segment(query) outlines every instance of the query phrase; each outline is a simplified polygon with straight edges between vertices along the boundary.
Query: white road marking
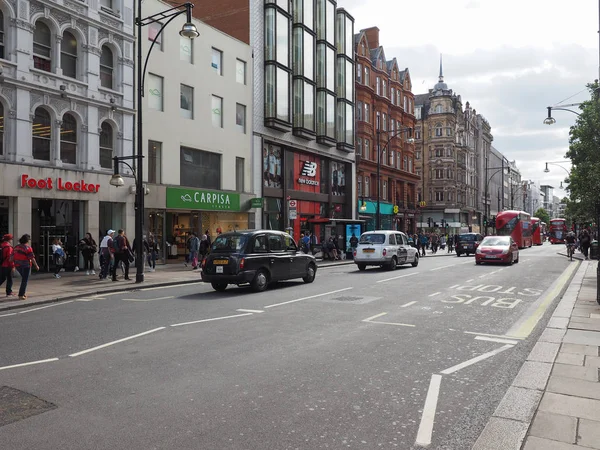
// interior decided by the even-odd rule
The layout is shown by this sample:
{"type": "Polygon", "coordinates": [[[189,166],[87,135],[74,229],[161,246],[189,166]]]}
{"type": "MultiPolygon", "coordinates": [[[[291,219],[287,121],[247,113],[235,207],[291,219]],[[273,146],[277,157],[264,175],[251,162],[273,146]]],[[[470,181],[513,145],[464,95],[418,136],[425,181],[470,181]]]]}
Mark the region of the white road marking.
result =
{"type": "Polygon", "coordinates": [[[101,296],[94,295],[94,296],[83,297],[76,299],[76,301],[80,301],[87,302],[97,300],[105,300],[105,297],[101,296]]]}
{"type": "Polygon", "coordinates": [[[404,308],[412,305],[418,302],[416,301],[413,301],[409,302],[405,304],[400,306],[400,307],[404,308]]]}
{"type": "Polygon", "coordinates": [[[441,266],[436,268],[430,269],[430,271],[434,271],[439,270],[446,268],[453,267],[456,265],[454,264],[450,264],[452,265],[441,266]]]}
{"type": "MultiPolygon", "coordinates": [[[[175,288],[192,284],[196,283],[194,282],[192,283],[183,283],[172,285],[163,286],[159,286],[147,288],[140,289],[139,291],[147,291],[163,289],[171,288],[175,288]]],[[[198,283],[202,282],[201,278],[199,276],[198,283]]]]}
{"type": "Polygon", "coordinates": [[[115,344],[123,342],[137,338],[143,336],[165,329],[165,327],[160,327],[148,331],[131,336],[114,341],[97,346],[89,349],[74,353],[69,355],[71,357],[75,357],[95,351],[104,348],[111,346],[115,344]]]}
{"type": "MultiPolygon", "coordinates": [[[[449,289],[453,289],[460,286],[461,285],[454,285],[449,287],[451,288],[449,289]]],[[[474,280],[469,280],[472,281],[474,280]]]]}
{"type": "Polygon", "coordinates": [[[387,314],[387,312],[383,312],[383,313],[378,314],[374,316],[370,317],[361,321],[365,322],[368,322],[376,318],[378,318],[387,314]]]}
{"type": "Polygon", "coordinates": [[[474,281],[474,279],[470,279],[465,281],[467,282],[465,283],[469,283],[474,281]]]}
{"type": "Polygon", "coordinates": [[[67,301],[58,303],[54,303],[50,305],[40,307],[31,309],[24,311],[19,312],[19,314],[29,313],[30,312],[48,308],[61,305],[67,304],[73,302],[73,300],[71,300],[67,301]]]}
{"type": "Polygon", "coordinates": [[[429,297],[433,297],[438,295],[442,292],[437,292],[430,294],[429,297]]]}
{"type": "Polygon", "coordinates": [[[429,446],[431,443],[435,416],[440,389],[442,376],[437,374],[433,374],[430,383],[426,398],[420,423],[416,439],[416,444],[422,446],[429,446]]]}
{"type": "Polygon", "coordinates": [[[50,358],[52,359],[48,359],[35,361],[24,363],[12,365],[8,366],[0,367],[0,370],[4,370],[14,368],[32,365],[40,364],[50,362],[57,361],[60,359],[58,358],[50,358]]]}
{"type": "Polygon", "coordinates": [[[483,274],[485,275],[480,275],[479,278],[483,278],[489,276],[489,274],[483,274]]]}
{"type": "Polygon", "coordinates": [[[460,370],[464,368],[472,365],[491,357],[508,349],[514,346],[508,344],[495,350],[488,352],[464,362],[451,367],[440,372],[441,373],[446,375],[451,374],[460,370]]]}
{"type": "Polygon", "coordinates": [[[513,340],[521,340],[525,338],[513,336],[507,334],[505,335],[501,335],[484,333],[465,331],[464,332],[464,333],[479,336],[484,336],[502,338],[507,338],[513,340]]]}
{"type": "Polygon", "coordinates": [[[206,319],[202,319],[200,320],[187,322],[174,324],[173,324],[169,326],[174,327],[188,325],[192,324],[208,322],[221,320],[233,318],[246,316],[253,315],[253,313],[243,313],[245,314],[240,314],[228,316],[219,317],[206,319]]]}
{"type": "Polygon", "coordinates": [[[297,302],[310,299],[328,295],[353,289],[353,287],[347,287],[349,288],[345,288],[328,292],[311,296],[301,298],[288,301],[280,303],[268,305],[264,306],[264,308],[270,308],[297,302]]]}
{"type": "Polygon", "coordinates": [[[0,315],[0,317],[5,317],[15,315],[18,313],[10,313],[8,314],[0,315]]]}
{"type": "Polygon", "coordinates": [[[173,296],[166,296],[168,297],[163,297],[147,299],[122,299],[123,301],[142,302],[146,302],[162,300],[171,299],[175,297],[173,296]]]}
{"type": "Polygon", "coordinates": [[[488,341],[493,342],[506,344],[517,345],[519,341],[515,340],[505,339],[492,337],[484,336],[476,336],[475,339],[476,340],[488,341]]]}
{"type": "Polygon", "coordinates": [[[242,312],[257,313],[261,313],[265,312],[263,310],[259,310],[243,309],[238,309],[235,311],[242,312]]]}
{"type": "Polygon", "coordinates": [[[386,279],[376,281],[376,283],[380,283],[395,280],[401,278],[402,278],[410,276],[417,275],[421,272],[413,272],[411,273],[402,275],[386,279]]]}

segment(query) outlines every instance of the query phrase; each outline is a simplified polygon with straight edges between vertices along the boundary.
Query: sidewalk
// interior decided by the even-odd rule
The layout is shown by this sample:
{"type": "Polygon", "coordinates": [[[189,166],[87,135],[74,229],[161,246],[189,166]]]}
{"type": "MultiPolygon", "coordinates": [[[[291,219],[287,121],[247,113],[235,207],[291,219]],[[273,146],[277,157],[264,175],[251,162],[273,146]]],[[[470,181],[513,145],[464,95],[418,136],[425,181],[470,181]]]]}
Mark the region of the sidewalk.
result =
{"type": "Polygon", "coordinates": [[[473,448],[475,450],[569,450],[600,449],[600,384],[599,379],[600,357],[600,306],[596,301],[596,261],[583,261],[544,331],[473,448]]]}
{"type": "MultiPolygon", "coordinates": [[[[130,277],[132,281],[122,280],[122,274],[118,275],[121,281],[115,282],[108,280],[100,280],[97,274],[86,276],[85,271],[71,272],[60,272],[61,278],[56,280],[52,273],[34,273],[29,279],[27,291],[27,300],[15,300],[15,297],[5,298],[5,285],[0,286],[0,311],[66,300],[110,293],[127,291],[159,286],[198,283],[202,283],[200,270],[193,271],[190,267],[186,267],[182,264],[172,264],[156,266],[156,272],[145,272],[143,285],[135,284],[135,266],[130,268],[130,277]]],[[[353,260],[343,260],[341,261],[316,261],[319,267],[353,264],[353,260]]],[[[20,278],[14,277],[13,292],[17,293],[20,285],[20,278]]]]}

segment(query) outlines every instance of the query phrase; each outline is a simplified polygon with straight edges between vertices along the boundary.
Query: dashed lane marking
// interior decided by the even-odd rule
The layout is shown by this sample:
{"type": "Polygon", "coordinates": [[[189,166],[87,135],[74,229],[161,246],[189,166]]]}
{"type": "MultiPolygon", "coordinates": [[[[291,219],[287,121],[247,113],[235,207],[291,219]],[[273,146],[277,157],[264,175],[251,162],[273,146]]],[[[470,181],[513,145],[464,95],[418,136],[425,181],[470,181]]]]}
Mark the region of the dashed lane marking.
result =
{"type": "Polygon", "coordinates": [[[381,283],[398,279],[402,278],[417,275],[421,273],[419,272],[411,272],[411,273],[398,276],[381,280],[376,281],[376,283],[381,283]]]}
{"type": "Polygon", "coordinates": [[[514,345],[507,344],[495,350],[488,352],[466,361],[451,367],[440,372],[442,374],[446,375],[451,374],[460,370],[467,367],[489,358],[508,349],[513,347],[514,345]]]}
{"type": "Polygon", "coordinates": [[[433,297],[438,295],[442,293],[440,292],[436,292],[431,294],[430,293],[429,297],[433,297]]]}
{"type": "Polygon", "coordinates": [[[474,279],[470,279],[465,281],[467,282],[465,283],[469,283],[474,281],[474,279]]]}
{"type": "Polygon", "coordinates": [[[383,312],[383,313],[378,314],[363,320],[363,322],[368,322],[372,320],[383,316],[387,314],[387,312],[383,312]]]}
{"type": "Polygon", "coordinates": [[[69,355],[71,357],[75,357],[92,352],[98,350],[123,342],[137,338],[143,336],[165,329],[165,327],[159,327],[145,332],[134,335],[100,345],[89,349],[74,353],[69,355]]]}
{"type": "Polygon", "coordinates": [[[9,369],[21,367],[32,365],[40,364],[50,362],[57,361],[60,359],[58,358],[49,358],[51,359],[40,360],[17,364],[8,366],[0,367],[0,370],[4,370],[9,369]]]}
{"type": "Polygon", "coordinates": [[[515,345],[520,341],[492,337],[484,336],[476,336],[475,339],[476,340],[486,341],[499,343],[515,345]]]}
{"type": "Polygon", "coordinates": [[[204,319],[193,321],[181,323],[173,324],[169,326],[174,327],[175,327],[193,324],[208,322],[228,319],[233,318],[242,317],[246,316],[253,315],[253,313],[242,313],[244,314],[240,314],[228,316],[204,319]]]}
{"type": "Polygon", "coordinates": [[[429,386],[416,439],[416,444],[422,446],[429,446],[431,443],[435,416],[440,389],[442,376],[437,374],[433,374],[429,386]]]}
{"type": "Polygon", "coordinates": [[[123,301],[140,302],[148,302],[152,301],[165,300],[175,298],[174,296],[167,296],[165,297],[154,298],[146,299],[136,299],[126,298],[122,299],[123,301]]]}
{"type": "Polygon", "coordinates": [[[27,310],[19,312],[18,314],[23,314],[39,310],[48,308],[62,305],[70,303],[74,302],[72,301],[74,300],[70,300],[68,301],[57,303],[53,303],[53,304],[40,307],[27,310]]]}
{"type": "Polygon", "coordinates": [[[413,301],[409,302],[405,304],[400,306],[400,307],[404,308],[412,305],[418,302],[416,301],[413,301]]]}
{"type": "Polygon", "coordinates": [[[12,316],[18,314],[16,313],[10,313],[8,314],[0,315],[0,319],[2,317],[12,316]]]}
{"type": "Polygon", "coordinates": [[[301,301],[320,297],[328,295],[353,289],[353,287],[347,287],[349,288],[345,288],[332,291],[319,294],[311,296],[301,298],[288,301],[264,306],[264,308],[270,308],[279,306],[293,303],[301,301]]]}
{"type": "Polygon", "coordinates": [[[236,311],[240,312],[257,313],[261,313],[265,312],[263,310],[259,310],[243,309],[237,309],[236,311]]]}

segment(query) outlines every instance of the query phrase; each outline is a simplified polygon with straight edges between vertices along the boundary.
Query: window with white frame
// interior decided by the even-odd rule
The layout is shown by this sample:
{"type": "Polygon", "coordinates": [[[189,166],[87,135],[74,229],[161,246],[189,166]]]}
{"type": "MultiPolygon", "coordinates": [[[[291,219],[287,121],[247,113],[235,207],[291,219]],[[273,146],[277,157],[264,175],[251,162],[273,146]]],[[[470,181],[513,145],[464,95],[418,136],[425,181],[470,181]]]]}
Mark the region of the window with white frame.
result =
{"type": "Polygon", "coordinates": [[[385,113],[383,113],[383,118],[382,116],[383,122],[383,130],[386,131],[387,131],[387,114],[385,113]]]}
{"type": "Polygon", "coordinates": [[[441,123],[437,123],[435,126],[435,136],[437,137],[441,137],[442,135],[442,125],[441,123]]]}
{"type": "Polygon", "coordinates": [[[376,93],[377,95],[381,95],[380,83],[381,83],[380,77],[376,77],[376,93]]]}
{"type": "Polygon", "coordinates": [[[380,113],[378,110],[376,113],[376,129],[379,130],[380,130],[381,120],[380,113]]]}
{"type": "Polygon", "coordinates": [[[356,81],[360,84],[362,84],[362,75],[363,67],[361,63],[357,64],[356,75],[356,81]]]}
{"type": "Polygon", "coordinates": [[[410,158],[408,160],[408,172],[413,173],[413,160],[414,159],[410,158]]]}
{"type": "Polygon", "coordinates": [[[420,140],[421,138],[421,130],[420,128],[415,130],[415,138],[416,140],[420,140]]]}
{"type": "Polygon", "coordinates": [[[356,105],[356,120],[358,121],[362,121],[363,119],[363,113],[364,107],[363,102],[358,101],[356,105]]]}
{"type": "Polygon", "coordinates": [[[186,62],[192,64],[193,62],[193,40],[183,36],[180,36],[180,61],[186,62]]]}
{"type": "Polygon", "coordinates": [[[435,178],[438,179],[443,179],[444,177],[444,170],[442,169],[436,169],[435,172],[435,178]]]}
{"type": "Polygon", "coordinates": [[[101,129],[99,142],[100,154],[100,164],[101,168],[107,169],[111,169],[113,164],[114,148],[114,139],[113,128],[108,122],[104,121],[101,125],[101,129]]]}
{"type": "Polygon", "coordinates": [[[437,104],[439,105],[436,105],[435,110],[436,113],[441,113],[443,112],[443,108],[441,104],[437,104]]]}
{"type": "Polygon", "coordinates": [[[383,79],[382,82],[382,96],[387,97],[387,84],[385,79],[383,79]]]}
{"type": "Polygon", "coordinates": [[[63,163],[68,164],[77,164],[77,123],[75,117],[69,113],[65,113],[62,118],[60,132],[60,158],[63,163]]]}
{"type": "Polygon", "coordinates": [[[213,95],[212,94],[211,106],[212,126],[219,128],[223,128],[223,98],[213,95]]]}
{"type": "Polygon", "coordinates": [[[370,69],[366,66],[365,65],[364,72],[364,83],[366,86],[370,86],[370,69]]]}
{"type": "Polygon", "coordinates": [[[161,52],[163,50],[162,39],[162,34],[159,34],[161,30],[163,24],[160,22],[153,22],[148,25],[148,41],[152,42],[156,39],[154,46],[154,48],[158,48],[161,52]]]}
{"type": "Polygon", "coordinates": [[[443,201],[444,197],[444,195],[443,191],[436,191],[435,194],[435,200],[438,201],[443,201]]]}
{"type": "Polygon", "coordinates": [[[236,103],[236,126],[240,132],[244,133],[245,135],[246,131],[246,106],[238,103],[236,103]]]}
{"type": "Polygon", "coordinates": [[[403,170],[407,171],[407,166],[408,158],[405,154],[405,156],[403,156],[403,170]]]}
{"type": "Polygon", "coordinates": [[[407,99],[406,94],[403,98],[403,107],[406,112],[407,110],[407,99]]]}
{"type": "Polygon", "coordinates": [[[52,123],[50,115],[48,111],[41,107],[38,107],[35,111],[34,117],[32,123],[32,157],[36,160],[50,161],[50,153],[52,133],[52,123]]]}
{"type": "Polygon", "coordinates": [[[364,181],[364,196],[366,197],[370,197],[370,181],[369,176],[365,176],[364,181]]]}
{"type": "Polygon", "coordinates": [[[365,103],[364,106],[364,114],[365,122],[370,123],[370,105],[367,103],[365,103]]]}
{"type": "Polygon", "coordinates": [[[358,176],[357,179],[357,188],[358,196],[362,196],[363,193],[362,188],[362,176],[358,176]]]}
{"type": "Polygon", "coordinates": [[[219,49],[212,48],[211,51],[211,66],[215,72],[219,75],[223,75],[222,70],[222,63],[223,55],[222,51],[218,50],[219,49]]]}
{"type": "Polygon", "coordinates": [[[388,184],[386,180],[383,180],[382,185],[382,196],[384,200],[387,200],[388,194],[388,184]]]}
{"type": "Polygon", "coordinates": [[[371,152],[370,145],[370,141],[369,139],[365,139],[364,144],[364,152],[363,154],[364,158],[369,159],[371,159],[371,152]]]}
{"type": "Polygon", "coordinates": [[[103,45],[101,50],[100,63],[100,78],[101,86],[109,89],[113,89],[114,65],[114,59],[112,50],[107,46],[103,45]]]}
{"type": "Polygon", "coordinates": [[[446,130],[446,136],[452,136],[452,131],[450,127],[447,127],[446,130]]]}
{"type": "Polygon", "coordinates": [[[35,28],[33,38],[33,52],[34,68],[40,70],[51,72],[52,68],[51,56],[52,52],[52,41],[50,29],[44,22],[38,20],[35,24],[35,28]]]}
{"type": "Polygon", "coordinates": [[[435,157],[442,157],[444,156],[444,152],[443,148],[436,147],[435,150],[435,157]]]}
{"type": "Polygon", "coordinates": [[[236,81],[237,83],[245,85],[246,83],[246,62],[242,60],[238,59],[236,59],[236,81]]]}
{"type": "Polygon", "coordinates": [[[183,84],[180,84],[180,113],[181,117],[189,119],[193,119],[193,106],[194,92],[194,88],[183,84]]]}
{"type": "Polygon", "coordinates": [[[390,163],[389,161],[390,166],[394,167],[395,165],[395,152],[392,150],[390,150],[390,163]]]}
{"type": "Polygon", "coordinates": [[[421,158],[421,151],[416,151],[415,154],[415,158],[416,160],[420,160],[421,158]]]}
{"type": "Polygon", "coordinates": [[[149,73],[147,80],[148,104],[149,108],[159,111],[163,111],[163,77],[153,74],[149,73]]]}
{"type": "Polygon", "coordinates": [[[77,78],[77,62],[78,44],[76,39],[72,33],[66,30],[63,34],[61,42],[61,67],[63,75],[72,78],[77,78]]]}

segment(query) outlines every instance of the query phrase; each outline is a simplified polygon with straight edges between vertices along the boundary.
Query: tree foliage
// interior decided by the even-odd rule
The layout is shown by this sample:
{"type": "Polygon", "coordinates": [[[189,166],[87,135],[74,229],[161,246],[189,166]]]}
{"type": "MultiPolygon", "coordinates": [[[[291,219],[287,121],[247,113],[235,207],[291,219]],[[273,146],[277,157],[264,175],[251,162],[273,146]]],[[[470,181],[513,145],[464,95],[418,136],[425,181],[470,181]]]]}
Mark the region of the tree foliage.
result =
{"type": "Polygon", "coordinates": [[[597,90],[600,85],[596,82],[588,85],[591,95],[591,99],[582,103],[579,107],[581,112],[574,126],[570,128],[569,149],[566,155],[572,162],[572,169],[567,181],[570,198],[567,204],[567,216],[576,222],[585,222],[595,217],[600,198],[598,194],[600,190],[600,97],[597,90]]]}
{"type": "Polygon", "coordinates": [[[550,217],[548,213],[544,208],[540,207],[535,211],[534,216],[538,218],[543,222],[544,222],[549,225],[550,217]]]}

